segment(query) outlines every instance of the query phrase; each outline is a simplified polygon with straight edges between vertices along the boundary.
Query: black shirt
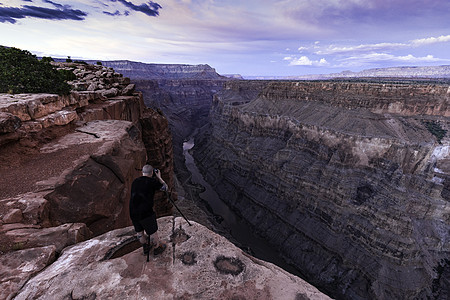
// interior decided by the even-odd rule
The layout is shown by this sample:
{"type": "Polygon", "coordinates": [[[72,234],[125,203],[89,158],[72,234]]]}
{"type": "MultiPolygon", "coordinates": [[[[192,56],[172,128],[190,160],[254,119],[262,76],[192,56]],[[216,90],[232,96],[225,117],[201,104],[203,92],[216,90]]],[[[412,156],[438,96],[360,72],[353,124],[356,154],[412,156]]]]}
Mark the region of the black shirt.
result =
{"type": "Polygon", "coordinates": [[[130,213],[130,218],[134,221],[138,221],[143,219],[153,214],[154,197],[155,191],[160,189],[164,186],[158,179],[153,177],[142,176],[135,179],[132,184],[131,191],[131,195],[129,207],[130,213]]]}

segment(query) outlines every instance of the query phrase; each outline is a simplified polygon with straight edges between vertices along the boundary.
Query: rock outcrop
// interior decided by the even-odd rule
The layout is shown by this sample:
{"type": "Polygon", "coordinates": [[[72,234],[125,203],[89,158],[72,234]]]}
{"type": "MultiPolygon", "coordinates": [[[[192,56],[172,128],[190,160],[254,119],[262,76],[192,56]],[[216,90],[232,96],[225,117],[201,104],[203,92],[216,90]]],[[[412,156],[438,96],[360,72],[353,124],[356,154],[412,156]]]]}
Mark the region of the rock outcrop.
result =
{"type": "Polygon", "coordinates": [[[266,238],[315,285],[323,288],[335,297],[350,299],[410,299],[431,297],[442,299],[449,296],[450,218],[450,149],[448,132],[450,128],[449,109],[449,87],[445,85],[405,84],[384,84],[333,82],[251,82],[233,81],[226,84],[223,90],[215,96],[211,112],[209,129],[196,138],[194,157],[205,176],[221,197],[243,216],[262,236],[266,238]]]}
{"type": "MultiPolygon", "coordinates": [[[[108,68],[100,66],[59,63],[58,67],[72,70],[78,78],[71,82],[75,90],[69,95],[36,94],[0,95],[0,261],[9,263],[2,264],[1,273],[2,299],[20,289],[21,285],[55,259],[65,247],[69,246],[114,229],[130,225],[128,213],[128,203],[131,183],[134,178],[141,175],[140,169],[147,162],[162,170],[162,177],[173,188],[173,167],[172,140],[166,119],[157,112],[145,107],[141,93],[134,92],[134,87],[128,79],[108,68]],[[28,263],[16,261],[22,257],[29,257],[28,263]]],[[[173,211],[170,202],[162,194],[155,199],[157,204],[155,208],[159,216],[169,215],[173,211]]],[[[171,195],[176,200],[176,192],[171,195]]]]}
{"type": "Polygon", "coordinates": [[[202,80],[213,79],[219,79],[223,78],[217,73],[215,69],[205,64],[196,65],[178,64],[153,64],[130,61],[124,60],[126,61],[102,61],[102,65],[109,67],[122,74],[133,79],[183,79],[198,79],[202,80]]]}
{"type": "Polygon", "coordinates": [[[207,123],[209,113],[212,103],[213,95],[222,89],[223,84],[230,79],[216,73],[216,70],[207,65],[180,65],[150,64],[127,61],[102,61],[103,65],[110,67],[126,76],[131,78],[136,85],[136,89],[142,92],[146,106],[153,108],[166,116],[168,120],[172,133],[174,162],[176,169],[177,176],[180,182],[184,182],[189,176],[187,171],[184,167],[184,158],[182,152],[182,144],[193,133],[195,129],[201,127],[207,123]]]}
{"type": "MultiPolygon", "coordinates": [[[[66,248],[54,263],[27,282],[14,299],[107,299],[111,298],[132,299],[330,299],[315,288],[298,278],[269,263],[251,257],[222,237],[213,233],[194,221],[192,226],[188,226],[182,218],[165,217],[158,220],[160,231],[160,237],[168,243],[167,250],[158,256],[151,255],[148,263],[135,237],[133,227],[118,229],[84,242],[66,248]]],[[[27,268],[23,264],[18,268],[27,268]]]]}

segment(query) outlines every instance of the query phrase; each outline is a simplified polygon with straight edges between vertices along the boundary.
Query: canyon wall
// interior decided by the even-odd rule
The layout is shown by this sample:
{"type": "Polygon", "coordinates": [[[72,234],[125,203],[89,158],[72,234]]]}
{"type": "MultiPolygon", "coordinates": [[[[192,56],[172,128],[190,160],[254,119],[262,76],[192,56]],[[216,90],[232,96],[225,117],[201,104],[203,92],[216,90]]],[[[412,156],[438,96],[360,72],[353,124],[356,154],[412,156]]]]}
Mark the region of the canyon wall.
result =
{"type": "Polygon", "coordinates": [[[213,95],[221,90],[224,83],[230,79],[219,75],[216,70],[207,65],[177,65],[151,64],[127,61],[102,61],[105,66],[112,67],[117,71],[131,78],[136,85],[136,89],[143,93],[145,105],[162,113],[168,119],[173,139],[174,164],[177,170],[177,175],[182,180],[188,177],[187,172],[184,167],[184,158],[182,152],[182,144],[196,129],[206,124],[212,103],[213,95]]]}
{"type": "Polygon", "coordinates": [[[224,89],[215,96],[210,116],[210,124],[196,139],[194,157],[206,178],[224,200],[254,226],[255,230],[269,241],[311,282],[340,299],[406,299],[427,298],[445,299],[449,296],[450,212],[449,109],[449,85],[352,83],[346,82],[293,82],[233,81],[225,84],[224,89]]]}

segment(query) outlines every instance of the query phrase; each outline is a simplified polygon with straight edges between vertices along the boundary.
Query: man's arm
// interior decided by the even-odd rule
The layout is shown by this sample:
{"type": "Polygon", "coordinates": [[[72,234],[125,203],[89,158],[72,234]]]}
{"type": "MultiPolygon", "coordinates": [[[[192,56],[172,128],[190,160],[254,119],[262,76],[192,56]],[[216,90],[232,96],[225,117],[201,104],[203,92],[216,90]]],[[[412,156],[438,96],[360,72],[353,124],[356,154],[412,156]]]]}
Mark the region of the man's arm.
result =
{"type": "Polygon", "coordinates": [[[169,190],[168,189],[168,187],[164,180],[162,179],[161,174],[159,169],[156,169],[155,172],[155,174],[157,178],[160,182],[162,184],[162,188],[161,186],[160,190],[165,191],[169,190]]]}

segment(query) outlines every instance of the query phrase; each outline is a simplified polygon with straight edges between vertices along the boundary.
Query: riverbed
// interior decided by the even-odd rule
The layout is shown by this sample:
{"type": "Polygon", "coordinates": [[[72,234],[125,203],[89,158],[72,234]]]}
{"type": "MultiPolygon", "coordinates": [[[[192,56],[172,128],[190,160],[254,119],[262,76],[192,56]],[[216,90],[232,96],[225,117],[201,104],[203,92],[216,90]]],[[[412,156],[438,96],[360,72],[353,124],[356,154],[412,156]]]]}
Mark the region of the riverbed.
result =
{"type": "Polygon", "coordinates": [[[296,275],[300,275],[298,271],[293,267],[285,262],[276,249],[269,244],[255,233],[247,222],[241,218],[223,201],[220,198],[213,188],[204,178],[197,167],[194,159],[190,152],[195,145],[193,136],[183,143],[183,153],[185,160],[185,165],[191,176],[190,182],[197,186],[201,186],[205,190],[198,195],[203,202],[210,208],[211,213],[215,215],[222,228],[224,228],[233,238],[241,248],[258,258],[275,264],[289,272],[296,275]]]}

